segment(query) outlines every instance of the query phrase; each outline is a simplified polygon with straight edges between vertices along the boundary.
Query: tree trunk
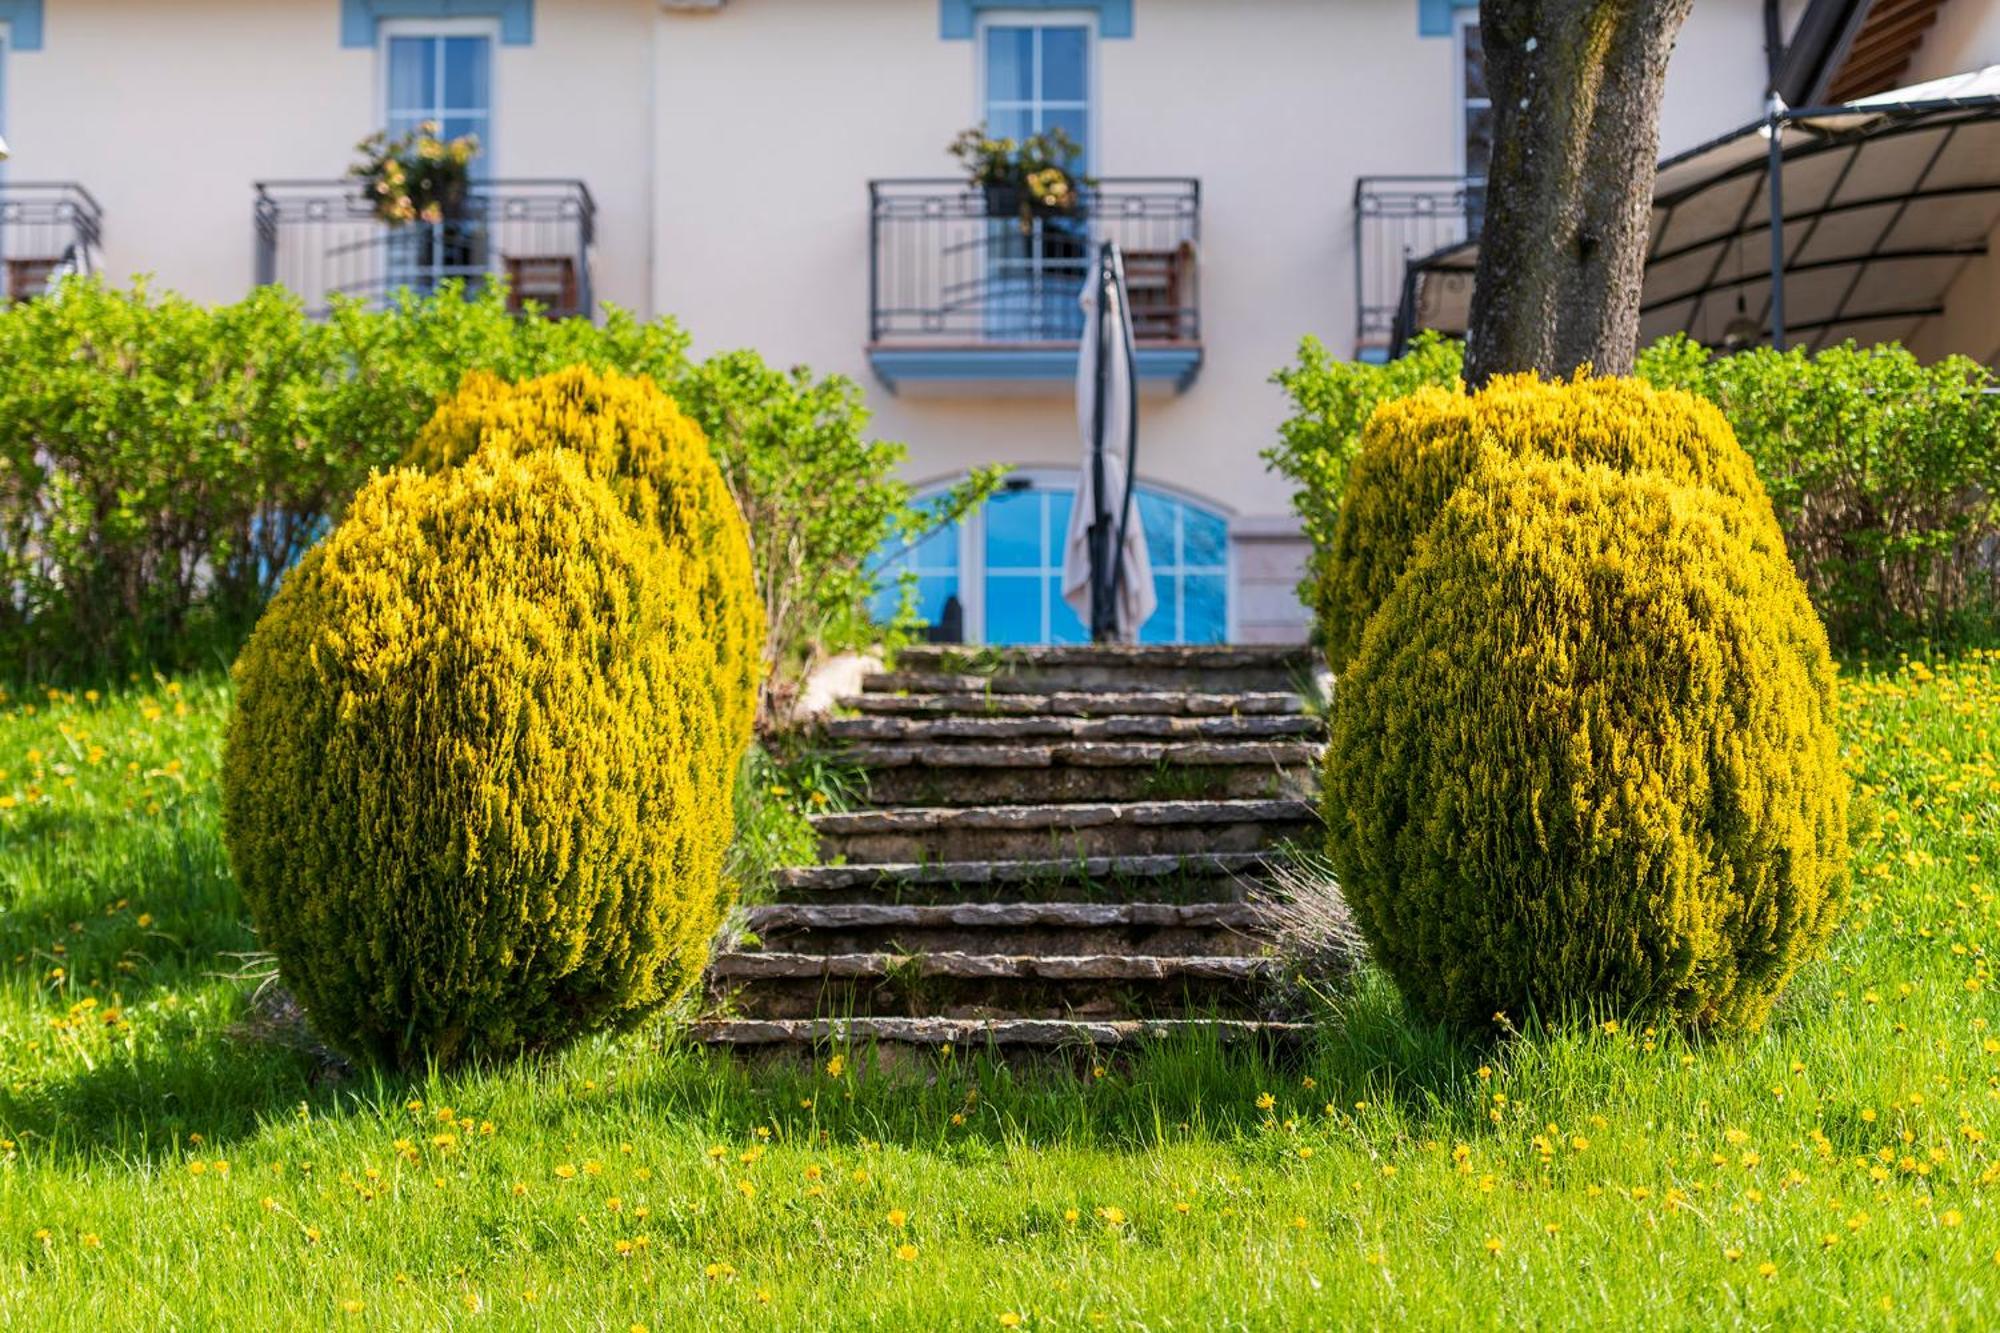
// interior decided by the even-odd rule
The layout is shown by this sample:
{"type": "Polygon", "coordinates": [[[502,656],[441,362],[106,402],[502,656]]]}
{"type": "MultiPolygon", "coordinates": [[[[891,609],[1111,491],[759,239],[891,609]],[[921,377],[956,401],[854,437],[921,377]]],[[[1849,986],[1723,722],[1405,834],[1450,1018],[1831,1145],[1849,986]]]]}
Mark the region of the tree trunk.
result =
{"type": "Polygon", "coordinates": [[[1658,115],[1669,55],[1693,0],[1482,0],[1480,16],[1488,85],[1494,111],[1494,140],[1468,338],[1465,379],[1475,389],[1497,374],[1525,371],[1564,376],[1586,363],[1605,374],[1629,374],[1636,353],[1641,288],[1658,148],[1658,115]]]}

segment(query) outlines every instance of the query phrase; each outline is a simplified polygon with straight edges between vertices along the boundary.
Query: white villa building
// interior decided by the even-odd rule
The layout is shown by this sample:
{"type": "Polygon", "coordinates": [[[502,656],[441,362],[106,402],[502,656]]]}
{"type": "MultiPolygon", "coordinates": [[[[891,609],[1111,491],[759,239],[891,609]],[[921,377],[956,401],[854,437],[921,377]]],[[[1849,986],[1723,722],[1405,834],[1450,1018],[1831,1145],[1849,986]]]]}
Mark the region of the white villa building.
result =
{"type": "MultiPolygon", "coordinates": [[[[1162,599],[1147,640],[1271,642],[1301,638],[1307,619],[1293,592],[1303,552],[1286,484],[1260,462],[1285,408],[1269,377],[1313,333],[1342,356],[1381,356],[1390,343],[1406,259],[1460,239],[1476,216],[1487,126],[1476,5],[1458,0],[33,0],[0,0],[0,224],[8,295],[29,298],[72,243],[86,243],[110,282],[139,275],[204,302],[237,299],[258,281],[286,282],[317,308],[333,290],[373,295],[423,274],[392,255],[343,176],[363,135],[428,119],[480,136],[487,203],[478,264],[556,308],[675,315],[705,352],[740,346],[862,382],[880,435],[909,443],[911,480],[940,486],[987,461],[1016,465],[1018,485],[972,522],[927,544],[917,562],[930,611],[957,597],[966,638],[986,642],[1072,641],[1084,635],[1055,592],[1060,541],[1080,454],[1074,399],[1078,239],[990,218],[945,149],[970,124],[1009,135],[1060,124],[1084,146],[1094,189],[1082,228],[1121,241],[1131,270],[1142,382],[1139,484],[1162,599]]],[[[1849,97],[2000,63],[1997,0],[1785,0],[1777,17],[1810,98],[1849,97]]],[[[1697,0],[1669,70],[1661,152],[1690,148],[1761,117],[1770,80],[1764,0],[1697,0]]],[[[2000,262],[1966,245],[1922,352],[2000,356],[2000,262]]]]}

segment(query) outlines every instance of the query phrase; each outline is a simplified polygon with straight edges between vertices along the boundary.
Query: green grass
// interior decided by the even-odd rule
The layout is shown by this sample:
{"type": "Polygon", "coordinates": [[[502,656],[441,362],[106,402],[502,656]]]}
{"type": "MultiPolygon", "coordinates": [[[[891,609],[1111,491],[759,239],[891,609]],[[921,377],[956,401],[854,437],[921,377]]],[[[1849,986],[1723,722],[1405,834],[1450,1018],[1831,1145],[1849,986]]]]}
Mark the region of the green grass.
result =
{"type": "Polygon", "coordinates": [[[526,1066],[410,1081],[363,1073],[331,1078],[313,1057],[245,1030],[258,962],[219,845],[213,779],[227,686],[212,677],[0,704],[0,1326],[15,1327],[996,1327],[1010,1313],[1030,1327],[1594,1326],[1908,1327],[1983,1324],[2000,1292],[2000,1025],[1991,963],[2000,922],[2000,655],[1851,676],[1847,734],[1874,820],[1858,862],[1854,907],[1830,957],[1800,977],[1764,1034],[1698,1042],[1615,1020],[1463,1044],[1409,1017],[1379,976],[1365,975],[1314,1047],[1274,1067],[1252,1054],[1179,1046],[1103,1072],[999,1071],[969,1051],[892,1070],[737,1067],[679,1045],[666,1023],[526,1066]]]}

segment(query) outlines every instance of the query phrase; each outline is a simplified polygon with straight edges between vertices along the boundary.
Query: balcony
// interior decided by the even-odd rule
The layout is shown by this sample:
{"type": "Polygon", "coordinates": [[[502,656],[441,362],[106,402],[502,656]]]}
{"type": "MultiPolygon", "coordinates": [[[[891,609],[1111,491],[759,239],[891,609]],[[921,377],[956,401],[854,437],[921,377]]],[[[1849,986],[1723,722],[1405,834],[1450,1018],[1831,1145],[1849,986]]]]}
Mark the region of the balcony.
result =
{"type": "Polygon", "coordinates": [[[73,182],[0,182],[0,260],[4,260],[4,283],[0,285],[0,300],[25,301],[43,295],[51,278],[61,273],[92,271],[102,236],[102,209],[86,189],[73,182]]]}
{"type": "Polygon", "coordinates": [[[1355,191],[1355,249],[1357,308],[1355,356],[1364,360],[1384,360],[1407,332],[1398,323],[1407,295],[1408,263],[1478,234],[1486,194],[1483,180],[1446,176],[1383,176],[1359,178],[1355,191]]]}
{"type": "Polygon", "coordinates": [[[550,318],[592,315],[591,249],[594,237],[594,203],[587,187],[577,180],[494,180],[475,183],[463,216],[441,223],[384,224],[354,181],[262,181],[255,186],[256,278],[259,284],[280,283],[299,295],[315,317],[324,317],[337,296],[378,308],[403,288],[422,295],[451,280],[462,281],[470,292],[494,276],[507,280],[509,308],[525,313],[532,308],[550,318]]]}
{"type": "Polygon", "coordinates": [[[1112,239],[1123,251],[1133,318],[1138,379],[1184,391],[1202,366],[1198,265],[1200,182],[1184,178],[1112,178],[1085,190],[1077,214],[1023,221],[959,179],[903,179],[870,181],[870,312],[868,356],[876,374],[892,392],[925,387],[988,391],[1006,387],[1051,389],[1073,384],[1083,320],[1078,300],[1097,244],[1112,239]]]}

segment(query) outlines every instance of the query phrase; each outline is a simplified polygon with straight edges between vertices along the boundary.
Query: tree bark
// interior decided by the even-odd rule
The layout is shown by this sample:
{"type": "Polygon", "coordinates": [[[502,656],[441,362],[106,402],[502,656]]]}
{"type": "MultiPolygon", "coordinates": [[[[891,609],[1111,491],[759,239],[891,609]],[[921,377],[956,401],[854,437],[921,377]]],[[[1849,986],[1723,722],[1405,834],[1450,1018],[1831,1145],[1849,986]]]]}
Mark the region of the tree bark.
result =
{"type": "Polygon", "coordinates": [[[1481,0],[1480,20],[1494,121],[1494,139],[1468,337],[1465,379],[1475,389],[1497,374],[1522,371],[1565,376],[1585,364],[1605,374],[1629,374],[1636,354],[1641,288],[1658,151],[1658,113],[1669,55],[1693,0],[1481,0]]]}

